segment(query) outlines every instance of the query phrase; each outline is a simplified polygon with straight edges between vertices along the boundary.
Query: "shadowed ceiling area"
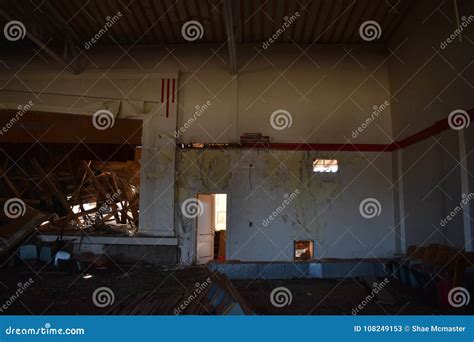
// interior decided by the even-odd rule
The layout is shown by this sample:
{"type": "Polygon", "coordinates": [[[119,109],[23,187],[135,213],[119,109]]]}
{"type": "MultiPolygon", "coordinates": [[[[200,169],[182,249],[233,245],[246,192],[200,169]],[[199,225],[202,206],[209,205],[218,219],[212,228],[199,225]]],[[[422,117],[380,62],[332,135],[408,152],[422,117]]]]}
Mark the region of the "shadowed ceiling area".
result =
{"type": "Polygon", "coordinates": [[[290,342],[306,338],[320,342],[349,341],[426,341],[473,342],[474,267],[474,0],[0,0],[0,318],[0,342],[24,335],[59,335],[60,329],[82,329],[88,341],[173,341],[227,341],[290,342]],[[234,323],[231,317],[210,322],[209,316],[249,316],[234,323]],[[31,323],[18,315],[33,315],[31,323]],[[90,316],[91,326],[80,316],[90,316]]]}
{"type": "MultiPolygon", "coordinates": [[[[11,19],[27,22],[31,32],[47,45],[61,45],[70,38],[79,45],[88,40],[100,31],[108,20],[119,12],[127,20],[118,20],[116,25],[110,27],[105,38],[100,40],[100,45],[122,44],[177,44],[186,42],[181,33],[182,25],[191,20],[197,20],[202,24],[203,35],[198,43],[222,43],[226,41],[226,12],[230,12],[235,30],[235,39],[237,43],[249,43],[265,41],[280,29],[284,29],[287,20],[295,20],[278,40],[281,43],[307,44],[315,42],[328,44],[337,43],[364,43],[359,34],[359,27],[364,21],[375,20],[380,24],[382,35],[378,41],[384,43],[389,39],[413,4],[412,0],[301,0],[297,1],[285,0],[257,0],[229,1],[226,9],[226,1],[210,0],[162,0],[124,1],[94,0],[88,1],[72,0],[68,1],[8,0],[3,2],[2,25],[11,19]]],[[[3,44],[9,43],[2,40],[3,44]]]]}

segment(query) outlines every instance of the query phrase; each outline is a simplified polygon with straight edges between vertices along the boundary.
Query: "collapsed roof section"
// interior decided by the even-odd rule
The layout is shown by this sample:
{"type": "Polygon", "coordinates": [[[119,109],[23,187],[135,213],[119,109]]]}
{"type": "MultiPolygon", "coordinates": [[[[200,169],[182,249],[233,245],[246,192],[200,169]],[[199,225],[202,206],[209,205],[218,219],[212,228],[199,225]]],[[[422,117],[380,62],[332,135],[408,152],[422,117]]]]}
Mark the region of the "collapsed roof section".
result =
{"type": "Polygon", "coordinates": [[[0,167],[0,190],[3,195],[0,199],[0,203],[4,209],[0,214],[0,224],[4,228],[2,237],[3,245],[1,252],[14,247],[37,229],[57,232],[63,234],[82,232],[89,234],[133,235],[137,232],[138,222],[138,204],[140,184],[140,150],[142,120],[118,119],[112,117],[113,123],[107,130],[101,130],[94,126],[93,117],[89,116],[28,111],[0,110],[0,122],[3,128],[0,137],[0,153],[3,161],[0,167]]]}

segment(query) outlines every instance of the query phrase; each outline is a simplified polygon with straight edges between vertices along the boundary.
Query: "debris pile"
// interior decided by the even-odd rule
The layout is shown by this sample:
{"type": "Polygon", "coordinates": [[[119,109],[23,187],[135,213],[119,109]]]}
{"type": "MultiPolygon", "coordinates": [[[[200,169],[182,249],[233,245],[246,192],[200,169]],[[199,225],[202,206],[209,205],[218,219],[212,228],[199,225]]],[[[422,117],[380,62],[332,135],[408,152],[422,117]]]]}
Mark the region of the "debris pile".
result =
{"type": "Polygon", "coordinates": [[[133,235],[137,233],[140,172],[140,167],[138,161],[117,162],[105,162],[63,159],[56,161],[53,157],[48,161],[39,161],[35,159],[6,163],[0,167],[0,191],[3,195],[0,199],[0,203],[4,208],[0,217],[0,225],[12,225],[18,228],[25,226],[26,222],[20,224],[16,221],[20,218],[30,218],[29,222],[34,218],[35,228],[43,232],[66,234],[71,230],[73,235],[80,231],[85,231],[89,234],[133,235]],[[42,218],[43,222],[36,222],[39,214],[42,218]]]}

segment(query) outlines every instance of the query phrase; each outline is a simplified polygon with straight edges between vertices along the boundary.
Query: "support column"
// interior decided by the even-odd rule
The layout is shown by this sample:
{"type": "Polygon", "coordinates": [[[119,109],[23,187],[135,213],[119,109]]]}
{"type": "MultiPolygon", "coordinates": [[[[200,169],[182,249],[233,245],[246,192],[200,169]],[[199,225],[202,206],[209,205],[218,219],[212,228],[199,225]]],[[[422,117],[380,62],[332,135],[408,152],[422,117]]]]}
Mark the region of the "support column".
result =
{"type": "Polygon", "coordinates": [[[404,187],[403,168],[403,152],[401,149],[397,151],[398,185],[399,214],[399,220],[398,225],[399,223],[400,237],[400,245],[401,253],[406,253],[406,233],[405,216],[406,218],[405,209],[404,187]]]}
{"type": "Polygon", "coordinates": [[[154,236],[168,237],[175,236],[174,221],[175,183],[175,163],[176,141],[174,136],[177,124],[177,93],[178,81],[176,76],[175,78],[161,78],[161,86],[158,96],[161,100],[160,105],[143,121],[142,140],[140,202],[139,233],[154,236]]]}
{"type": "MultiPolygon", "coordinates": [[[[470,192],[469,188],[468,167],[466,149],[466,143],[464,130],[458,130],[459,144],[459,156],[460,162],[461,184],[461,194],[468,196],[470,192]]],[[[468,202],[467,204],[463,204],[463,220],[465,243],[465,249],[468,253],[473,251],[472,240],[472,231],[471,222],[470,203],[468,202]]]]}

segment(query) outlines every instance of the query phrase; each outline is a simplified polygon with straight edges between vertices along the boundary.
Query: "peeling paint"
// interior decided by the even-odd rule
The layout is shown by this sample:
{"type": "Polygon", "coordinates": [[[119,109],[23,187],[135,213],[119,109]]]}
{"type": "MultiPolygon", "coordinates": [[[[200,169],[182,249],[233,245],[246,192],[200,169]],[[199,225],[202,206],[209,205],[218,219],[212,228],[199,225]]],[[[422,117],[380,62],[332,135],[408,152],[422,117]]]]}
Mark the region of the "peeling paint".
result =
{"type": "MultiPolygon", "coordinates": [[[[175,205],[178,209],[184,200],[195,197],[197,193],[226,193],[230,195],[231,204],[230,210],[230,253],[234,253],[240,260],[245,255],[251,254],[254,258],[271,259],[279,255],[282,259],[292,260],[292,240],[314,239],[317,249],[328,250],[334,242],[334,217],[333,206],[345,192],[345,202],[352,200],[344,188],[349,182],[346,175],[364,167],[367,163],[364,157],[346,153],[336,154],[341,167],[337,174],[317,174],[312,171],[312,163],[315,158],[330,157],[318,152],[304,151],[289,151],[239,150],[192,150],[178,151],[177,158],[176,201],[175,205]],[[299,193],[283,211],[263,231],[261,222],[278,207],[288,194],[293,193],[297,188],[299,193]],[[266,245],[258,250],[249,247],[258,245],[257,240],[266,245]],[[248,245],[249,239],[254,241],[248,245]]],[[[182,262],[190,262],[194,248],[195,220],[185,219],[177,209],[175,220],[177,233],[182,254],[182,262]]],[[[342,234],[345,230],[343,226],[337,226],[336,230],[342,234]]],[[[357,215],[357,208],[352,215],[357,215]]]]}

